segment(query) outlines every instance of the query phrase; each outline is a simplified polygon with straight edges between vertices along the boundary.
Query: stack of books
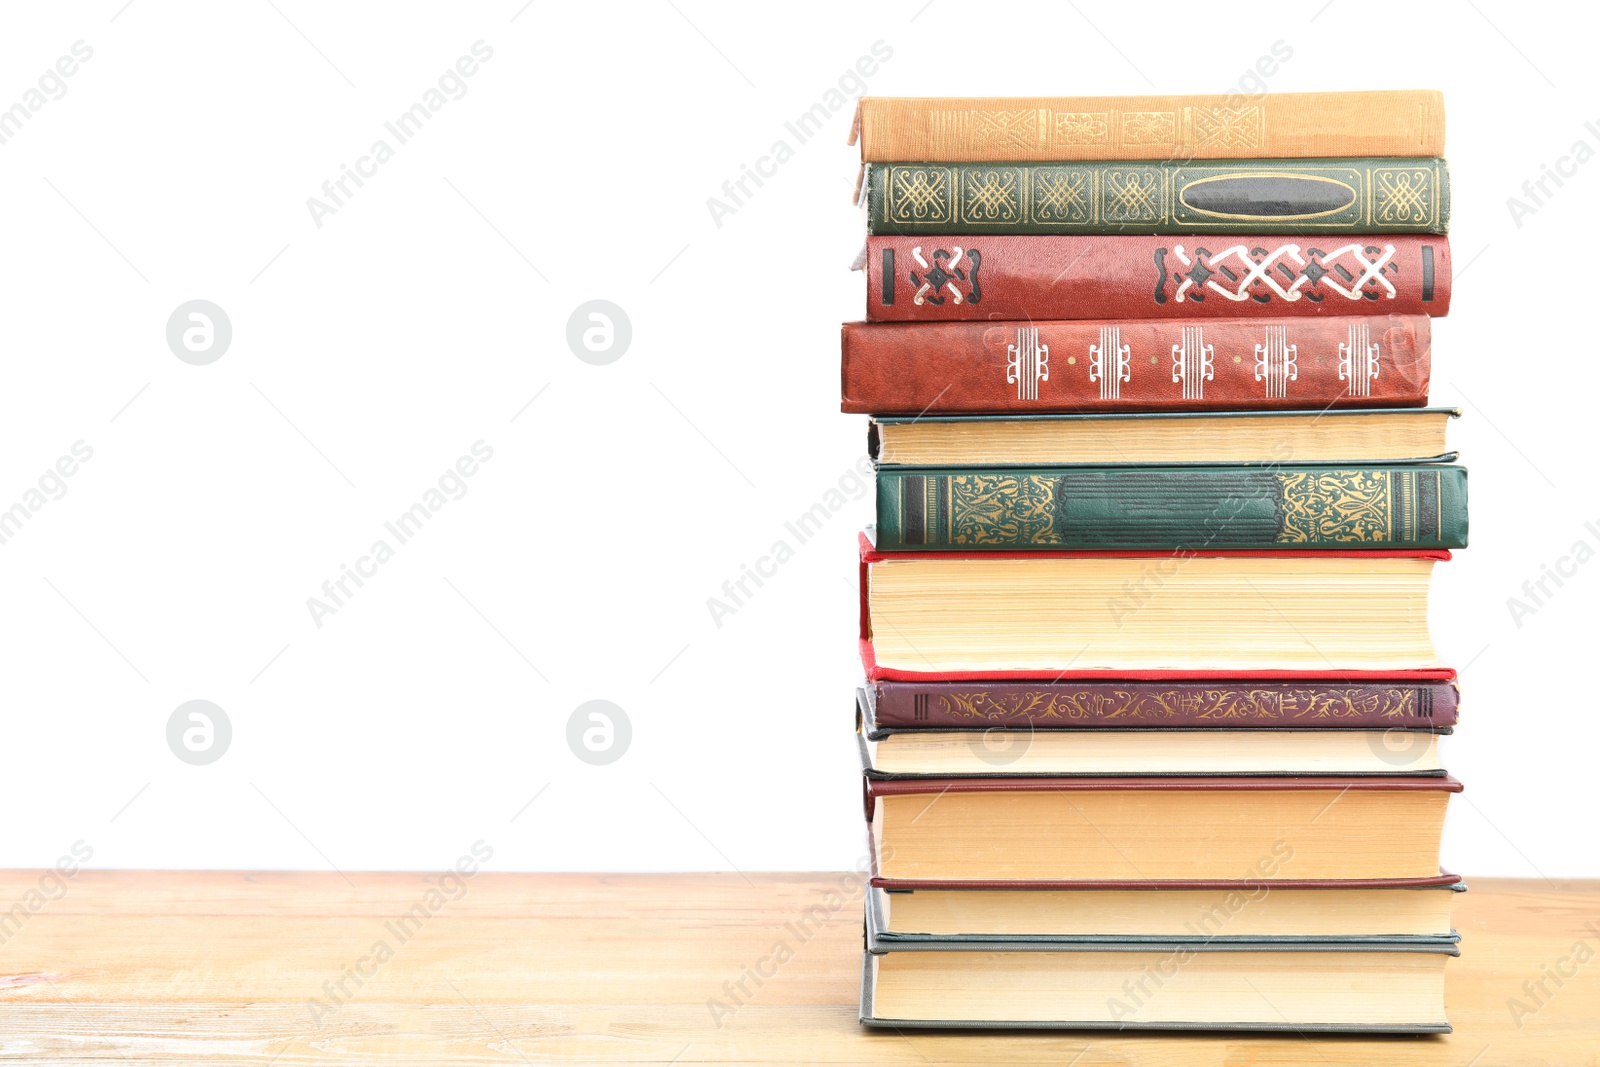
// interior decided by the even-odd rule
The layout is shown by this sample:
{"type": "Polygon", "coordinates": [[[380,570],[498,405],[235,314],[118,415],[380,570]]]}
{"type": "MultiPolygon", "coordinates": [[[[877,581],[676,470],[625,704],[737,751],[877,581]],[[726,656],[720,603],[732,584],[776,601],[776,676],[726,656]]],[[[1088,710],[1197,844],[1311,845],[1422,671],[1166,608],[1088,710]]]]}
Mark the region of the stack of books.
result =
{"type": "Polygon", "coordinates": [[[873,868],[867,903],[861,1022],[889,1026],[1445,1032],[1444,965],[1458,950],[1449,910],[1460,879],[1440,870],[1446,802],[1461,785],[1443,772],[1437,742],[1457,721],[1456,675],[1435,656],[1427,625],[1429,573],[1467,540],[1466,474],[1444,443],[1451,410],[1428,407],[1431,317],[1447,313],[1451,282],[1442,97],[1433,91],[1285,95],[1039,99],[862,99],[856,124],[865,170],[867,320],[842,327],[843,411],[872,415],[868,443],[877,468],[877,526],[861,539],[861,649],[867,677],[855,704],[873,868]]]}

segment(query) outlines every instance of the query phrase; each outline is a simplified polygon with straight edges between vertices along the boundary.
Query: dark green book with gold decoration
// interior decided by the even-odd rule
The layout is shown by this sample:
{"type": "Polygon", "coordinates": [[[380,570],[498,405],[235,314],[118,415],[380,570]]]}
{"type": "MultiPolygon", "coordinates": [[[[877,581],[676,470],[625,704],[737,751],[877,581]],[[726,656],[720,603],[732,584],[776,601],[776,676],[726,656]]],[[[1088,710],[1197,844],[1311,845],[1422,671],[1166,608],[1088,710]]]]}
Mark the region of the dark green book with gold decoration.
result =
{"type": "Polygon", "coordinates": [[[1328,465],[1187,464],[1167,466],[1113,466],[957,468],[882,467],[878,470],[876,544],[879,551],[1121,549],[1157,550],[1462,548],[1467,544],[1467,476],[1463,467],[1442,464],[1328,465]]]}
{"type": "Polygon", "coordinates": [[[999,164],[995,163],[869,163],[864,187],[869,235],[983,235],[1268,233],[1301,235],[1328,234],[1447,233],[1450,197],[1448,167],[1442,158],[1344,158],[999,164]]]}

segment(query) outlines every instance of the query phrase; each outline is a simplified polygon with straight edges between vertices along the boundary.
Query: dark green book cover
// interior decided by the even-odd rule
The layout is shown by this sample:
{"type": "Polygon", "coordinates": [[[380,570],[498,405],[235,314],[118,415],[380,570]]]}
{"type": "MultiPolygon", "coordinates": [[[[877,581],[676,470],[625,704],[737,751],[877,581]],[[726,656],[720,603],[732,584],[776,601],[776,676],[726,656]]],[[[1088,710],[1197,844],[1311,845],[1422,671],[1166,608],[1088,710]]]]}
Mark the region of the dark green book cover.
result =
{"type": "Polygon", "coordinates": [[[1270,467],[1232,464],[1154,467],[992,468],[883,468],[878,471],[876,545],[879,550],[1240,549],[1411,549],[1462,548],[1467,544],[1467,481],[1464,467],[1441,465],[1330,466],[1303,465],[1270,467]]]}
{"type": "Polygon", "coordinates": [[[1443,158],[1345,158],[1217,161],[1082,162],[1023,165],[984,163],[894,163],[869,165],[866,179],[867,233],[889,235],[1197,234],[1202,233],[1292,234],[1446,233],[1449,219],[1449,174],[1443,158]]]}

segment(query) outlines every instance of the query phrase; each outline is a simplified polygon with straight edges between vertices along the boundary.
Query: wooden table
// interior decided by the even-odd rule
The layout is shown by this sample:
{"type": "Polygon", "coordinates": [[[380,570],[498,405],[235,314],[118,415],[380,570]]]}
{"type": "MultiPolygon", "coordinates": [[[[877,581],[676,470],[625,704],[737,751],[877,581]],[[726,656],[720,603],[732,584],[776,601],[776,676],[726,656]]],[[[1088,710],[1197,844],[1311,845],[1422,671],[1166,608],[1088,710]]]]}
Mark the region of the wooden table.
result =
{"type": "Polygon", "coordinates": [[[14,870],[0,873],[0,974],[0,1062],[253,1065],[594,1063],[1007,1064],[1281,1067],[1288,1065],[1594,1065],[1600,1061],[1600,882],[1476,881],[1455,906],[1465,954],[1449,966],[1448,1004],[1456,1032],[1448,1037],[1364,1038],[1125,1036],[1114,1034],[901,1034],[863,1031],[856,1022],[861,936],[858,876],[809,874],[535,875],[480,873],[468,879],[410,874],[83,872],[69,882],[14,870]],[[1522,984],[1542,980],[1551,994],[1538,1005],[1522,984]],[[1597,956],[1579,964],[1572,954],[1579,941],[1597,956]],[[1534,1010],[1514,1022],[1511,998],[1534,1010]]]}

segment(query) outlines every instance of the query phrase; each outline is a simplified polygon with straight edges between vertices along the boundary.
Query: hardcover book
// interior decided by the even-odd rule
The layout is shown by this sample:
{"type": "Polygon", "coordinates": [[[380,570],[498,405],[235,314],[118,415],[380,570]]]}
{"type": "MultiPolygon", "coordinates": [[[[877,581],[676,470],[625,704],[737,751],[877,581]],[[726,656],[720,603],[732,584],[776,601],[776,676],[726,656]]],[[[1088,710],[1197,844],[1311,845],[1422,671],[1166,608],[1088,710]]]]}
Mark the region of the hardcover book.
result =
{"type": "Polygon", "coordinates": [[[1147,883],[1177,888],[1197,883],[1251,880],[1269,885],[1365,879],[1430,881],[1439,877],[1440,843],[1448,799],[1462,784],[1447,776],[1244,776],[1030,777],[864,779],[867,815],[878,876],[889,882],[949,885],[1147,883]]]}
{"type": "Polygon", "coordinates": [[[1423,728],[1349,729],[1190,730],[1181,727],[1038,730],[993,726],[943,730],[884,727],[875,722],[865,692],[858,689],[856,715],[858,744],[865,776],[872,779],[1046,776],[1362,775],[1443,774],[1438,747],[1438,731],[1423,728]]]}
{"type": "Polygon", "coordinates": [[[1370,551],[1280,550],[1079,551],[879,552],[862,536],[861,631],[871,679],[879,666],[936,677],[1022,675],[1057,678],[1069,671],[1104,671],[1123,678],[1151,671],[1235,677],[1242,673],[1301,672],[1310,677],[1345,671],[1394,672],[1441,668],[1427,630],[1427,591],[1433,564],[1451,558],[1447,550],[1370,551]]]}
{"type": "Polygon", "coordinates": [[[1067,889],[925,889],[889,891],[869,885],[866,905],[876,917],[877,940],[885,944],[904,940],[994,942],[1040,940],[1181,942],[1202,939],[1214,942],[1253,941],[1310,941],[1347,942],[1376,939],[1457,941],[1451,922],[1452,898],[1467,885],[1457,883],[1403,888],[1339,882],[1315,889],[1240,883],[1201,889],[1178,889],[1143,886],[1067,889]]]}
{"type": "Polygon", "coordinates": [[[1453,680],[1400,677],[1360,681],[1332,678],[1288,682],[1251,678],[1174,678],[1162,681],[1057,679],[1033,682],[978,678],[955,681],[875,681],[862,690],[877,728],[903,731],[1006,728],[1033,731],[1121,728],[1245,729],[1386,730],[1391,728],[1449,730],[1458,722],[1458,690],[1453,680]]]}
{"type": "Polygon", "coordinates": [[[987,416],[878,416],[869,423],[868,453],[881,466],[957,466],[961,467],[1247,463],[1273,468],[1286,463],[1323,464],[1444,461],[1454,457],[1446,449],[1446,426],[1459,410],[1439,408],[1279,412],[1175,412],[1135,414],[1022,414],[987,416]]]}
{"type": "Polygon", "coordinates": [[[1428,398],[1431,358],[1430,319],[1421,315],[1329,316],[1261,321],[1240,318],[1208,319],[1201,328],[1202,365],[1189,376],[1190,327],[1177,319],[934,323],[845,323],[841,330],[841,409],[847,413],[929,415],[1029,412],[1229,410],[1363,408],[1424,405],[1428,398]]]}
{"type": "Polygon", "coordinates": [[[868,163],[865,182],[868,234],[926,235],[1251,233],[1308,234],[1445,233],[1449,224],[1449,177],[1445,161],[1437,158],[1289,159],[1201,162],[1178,158],[1142,163],[1123,161],[1010,165],[990,163],[868,163]]]}
{"type": "Polygon", "coordinates": [[[956,162],[1343,157],[1435,157],[1444,155],[1444,104],[1439,91],[1402,91],[1263,94],[1247,98],[1238,95],[1159,95],[1005,98],[892,98],[867,96],[860,99],[850,137],[865,162],[934,161],[956,162]]]}
{"type": "Polygon", "coordinates": [[[1160,467],[990,468],[881,468],[877,474],[876,547],[881,553],[914,550],[1191,549],[1305,549],[1462,548],[1467,540],[1466,470],[1455,466],[1421,465],[1388,467],[1197,465],[1160,467]]]}
{"type": "Polygon", "coordinates": [[[1220,1030],[1373,1033],[1450,1033],[1444,1002],[1445,963],[1459,952],[1454,935],[1427,939],[1374,938],[1355,942],[1299,941],[1078,941],[1062,938],[970,941],[952,938],[885,938],[867,909],[860,1021],[869,1027],[1166,1030],[1220,1030]]]}
{"type": "Polygon", "coordinates": [[[1450,296],[1450,261],[1448,237],[1415,235],[1284,237],[1256,234],[1248,236],[990,236],[868,237],[865,259],[868,321],[958,321],[1169,318],[1192,320],[1174,357],[1174,377],[1184,384],[1184,398],[1201,399],[1205,382],[1214,379],[1215,342],[1206,335],[1203,320],[1214,318],[1276,319],[1318,315],[1447,314],[1450,296]]]}
{"type": "Polygon", "coordinates": [[[865,678],[872,683],[897,682],[919,685],[946,682],[960,684],[1015,684],[1137,681],[1164,684],[1182,681],[1210,683],[1243,678],[1273,684],[1337,682],[1353,684],[1372,684],[1403,679],[1419,683],[1438,682],[1456,683],[1456,671],[1441,664],[1394,666],[1386,669],[1371,667],[1318,667],[1309,663],[1280,663],[1274,666],[1245,669],[1193,664],[1185,667],[1159,666],[1084,666],[1071,656],[1064,656],[1067,666],[1013,666],[970,669],[900,659],[897,650],[891,663],[880,662],[866,614],[871,608],[864,602],[858,650],[865,678]]]}

